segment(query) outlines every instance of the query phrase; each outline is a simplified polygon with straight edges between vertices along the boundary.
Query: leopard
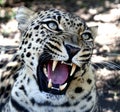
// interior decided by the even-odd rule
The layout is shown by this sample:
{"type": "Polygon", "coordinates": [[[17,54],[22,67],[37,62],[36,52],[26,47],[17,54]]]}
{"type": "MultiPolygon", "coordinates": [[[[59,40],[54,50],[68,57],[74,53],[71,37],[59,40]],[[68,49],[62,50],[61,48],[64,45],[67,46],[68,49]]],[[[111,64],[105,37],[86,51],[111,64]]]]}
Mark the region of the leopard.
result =
{"type": "Polygon", "coordinates": [[[96,87],[96,80],[93,68],[91,62],[91,58],[93,53],[94,45],[94,41],[95,37],[93,29],[87,25],[83,19],[77,15],[67,12],[56,9],[51,9],[40,11],[35,12],[25,7],[20,7],[17,12],[16,17],[17,22],[18,20],[18,27],[21,32],[21,39],[18,51],[14,56],[12,60],[6,65],[0,76],[0,111],[3,112],[65,112],[100,112],[96,87]]]}

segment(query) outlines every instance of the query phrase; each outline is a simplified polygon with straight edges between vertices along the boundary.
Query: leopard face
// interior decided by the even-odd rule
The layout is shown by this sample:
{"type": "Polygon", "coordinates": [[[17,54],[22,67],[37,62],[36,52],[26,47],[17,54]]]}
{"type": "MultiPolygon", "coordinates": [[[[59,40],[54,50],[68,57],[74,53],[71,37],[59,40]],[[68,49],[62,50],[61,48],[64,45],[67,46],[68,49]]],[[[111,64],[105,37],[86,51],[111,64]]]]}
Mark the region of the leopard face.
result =
{"type": "Polygon", "coordinates": [[[54,94],[65,94],[66,90],[68,89],[71,82],[77,73],[78,72],[83,69],[86,65],[89,65],[93,49],[93,43],[94,39],[90,30],[85,23],[80,17],[72,15],[71,14],[59,11],[59,10],[52,9],[50,10],[41,12],[33,19],[27,27],[23,34],[22,41],[20,46],[20,50],[19,52],[21,56],[21,59],[26,67],[28,67],[32,69],[33,73],[37,80],[38,85],[40,90],[46,92],[54,94]]]}

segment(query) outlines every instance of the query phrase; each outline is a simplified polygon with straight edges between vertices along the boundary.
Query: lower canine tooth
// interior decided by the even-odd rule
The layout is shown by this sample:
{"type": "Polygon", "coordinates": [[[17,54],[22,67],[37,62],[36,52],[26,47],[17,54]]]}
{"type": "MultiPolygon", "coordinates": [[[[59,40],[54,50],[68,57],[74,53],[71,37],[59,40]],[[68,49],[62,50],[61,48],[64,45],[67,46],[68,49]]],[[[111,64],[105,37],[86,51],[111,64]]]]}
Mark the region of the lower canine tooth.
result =
{"type": "Polygon", "coordinates": [[[71,71],[70,76],[72,76],[76,69],[76,65],[74,64],[72,64],[72,68],[71,71]]]}
{"type": "Polygon", "coordinates": [[[49,79],[48,84],[48,88],[51,88],[52,86],[52,81],[53,80],[49,79]]]}
{"type": "Polygon", "coordinates": [[[60,85],[59,88],[61,91],[64,90],[67,85],[67,83],[63,84],[65,85],[60,85]]]}

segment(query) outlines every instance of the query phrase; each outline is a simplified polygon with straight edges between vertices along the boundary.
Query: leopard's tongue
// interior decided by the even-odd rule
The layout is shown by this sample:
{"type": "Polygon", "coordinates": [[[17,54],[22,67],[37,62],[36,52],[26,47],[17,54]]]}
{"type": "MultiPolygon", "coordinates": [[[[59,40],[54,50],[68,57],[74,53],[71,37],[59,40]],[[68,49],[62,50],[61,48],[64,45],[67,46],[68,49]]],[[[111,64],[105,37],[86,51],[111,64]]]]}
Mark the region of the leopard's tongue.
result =
{"type": "Polygon", "coordinates": [[[53,84],[62,84],[67,80],[69,72],[68,74],[68,66],[65,64],[61,64],[61,62],[58,62],[58,63],[54,71],[52,71],[52,62],[51,60],[48,64],[47,68],[48,78],[49,79],[51,79],[53,84]]]}

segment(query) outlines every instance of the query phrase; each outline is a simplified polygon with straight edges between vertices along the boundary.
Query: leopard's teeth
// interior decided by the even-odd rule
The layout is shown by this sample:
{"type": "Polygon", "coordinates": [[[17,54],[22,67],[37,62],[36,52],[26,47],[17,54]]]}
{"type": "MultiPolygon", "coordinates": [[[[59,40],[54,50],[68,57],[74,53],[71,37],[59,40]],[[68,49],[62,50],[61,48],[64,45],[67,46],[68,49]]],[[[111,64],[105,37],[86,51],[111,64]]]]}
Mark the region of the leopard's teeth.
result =
{"type": "Polygon", "coordinates": [[[65,64],[71,66],[72,66],[72,63],[67,63],[63,61],[61,61],[61,64],[65,64]]]}
{"type": "Polygon", "coordinates": [[[65,63],[63,62],[65,61],[61,61],[61,64],[65,63]]]}
{"type": "Polygon", "coordinates": [[[46,67],[43,68],[44,73],[46,76],[47,78],[48,76],[48,75],[46,67]]]}
{"type": "Polygon", "coordinates": [[[52,89],[60,91],[59,90],[59,88],[51,87],[52,89]]]}
{"type": "Polygon", "coordinates": [[[52,81],[53,80],[49,79],[48,84],[48,88],[51,88],[52,86],[52,81]]]}
{"type": "Polygon", "coordinates": [[[59,86],[59,88],[61,91],[64,90],[67,85],[67,83],[64,84],[59,86]]]}
{"type": "Polygon", "coordinates": [[[77,66],[74,64],[72,64],[72,68],[70,74],[71,77],[75,71],[77,66]]]}
{"type": "Polygon", "coordinates": [[[53,61],[52,70],[53,71],[54,71],[57,65],[58,61],[53,61]]]}

